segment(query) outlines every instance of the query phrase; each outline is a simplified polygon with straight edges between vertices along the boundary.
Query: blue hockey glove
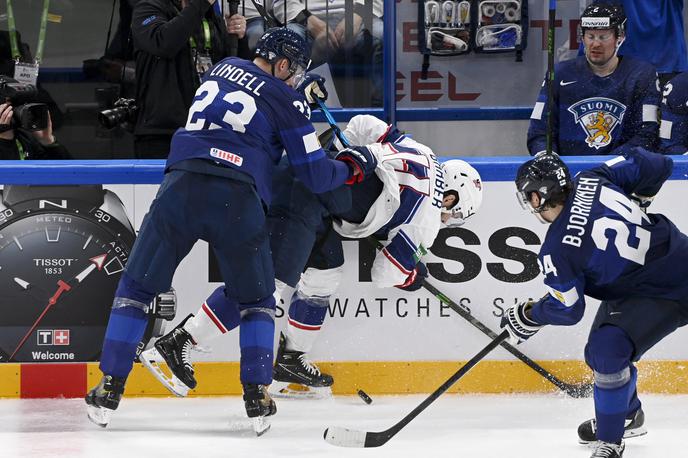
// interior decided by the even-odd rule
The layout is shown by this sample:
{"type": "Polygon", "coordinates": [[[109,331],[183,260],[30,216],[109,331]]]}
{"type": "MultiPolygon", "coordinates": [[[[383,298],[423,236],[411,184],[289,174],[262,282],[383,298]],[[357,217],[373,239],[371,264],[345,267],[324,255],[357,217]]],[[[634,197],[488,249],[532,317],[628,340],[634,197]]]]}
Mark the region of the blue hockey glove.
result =
{"type": "Polygon", "coordinates": [[[296,91],[303,95],[312,110],[318,108],[317,100],[326,101],[328,97],[328,93],[325,87],[325,79],[319,75],[312,73],[308,73],[296,89],[296,91]]]}
{"type": "Polygon", "coordinates": [[[348,184],[360,183],[368,176],[373,173],[377,165],[377,160],[371,151],[366,146],[356,146],[340,150],[335,157],[336,160],[340,160],[348,163],[352,169],[352,174],[346,182],[348,184]]]}
{"type": "Polygon", "coordinates": [[[524,302],[506,309],[500,323],[500,328],[506,328],[510,334],[509,341],[512,345],[517,345],[523,342],[532,336],[544,326],[537,323],[529,318],[530,310],[533,306],[533,302],[524,302]]]}
{"type": "Polygon", "coordinates": [[[397,286],[399,288],[406,291],[416,291],[422,287],[423,282],[428,276],[428,272],[427,268],[423,262],[418,262],[415,268],[412,272],[408,277],[404,284],[397,286]]]}

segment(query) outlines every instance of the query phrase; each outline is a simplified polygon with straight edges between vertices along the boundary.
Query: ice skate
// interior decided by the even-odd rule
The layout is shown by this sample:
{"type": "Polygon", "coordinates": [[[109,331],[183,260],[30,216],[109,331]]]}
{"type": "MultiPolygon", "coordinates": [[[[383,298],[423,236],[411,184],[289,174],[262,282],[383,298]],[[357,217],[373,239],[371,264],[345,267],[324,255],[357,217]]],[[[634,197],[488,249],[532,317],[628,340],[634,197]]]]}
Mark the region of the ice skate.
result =
{"type": "Polygon", "coordinates": [[[267,388],[263,385],[251,384],[243,384],[244,393],[243,397],[245,404],[247,415],[252,421],[254,431],[258,437],[269,430],[271,425],[268,417],[274,415],[277,411],[275,403],[267,392],[267,388]]]}
{"type": "Polygon", "coordinates": [[[195,388],[197,384],[194,374],[194,369],[189,355],[195,344],[190,334],[182,327],[186,320],[185,320],[170,332],[156,341],[154,347],[141,353],[140,360],[144,366],[169,390],[174,394],[181,397],[187,396],[189,389],[195,388]],[[160,364],[164,360],[171,372],[171,376],[163,371],[160,364]]]}
{"type": "MultiPolygon", "coordinates": [[[[647,434],[647,430],[644,424],[644,413],[642,409],[638,409],[629,417],[625,420],[624,439],[640,436],[647,434]]],[[[597,431],[596,420],[593,418],[582,423],[578,428],[579,443],[584,444],[589,444],[597,442],[597,438],[596,431],[597,431]]]]}
{"type": "Polygon", "coordinates": [[[619,444],[605,442],[599,441],[595,446],[595,448],[590,458],[621,458],[625,449],[625,445],[623,441],[619,444]]]}
{"type": "Polygon", "coordinates": [[[273,374],[273,382],[270,387],[270,392],[274,396],[320,398],[331,396],[331,387],[334,382],[332,376],[322,373],[316,365],[309,360],[304,352],[286,350],[286,337],[281,333],[273,374]]]}
{"type": "Polygon", "coordinates": [[[118,406],[124,391],[126,379],[105,375],[96,387],[89,391],[85,397],[85,401],[87,405],[87,417],[94,423],[102,427],[106,427],[110,420],[111,414],[118,406]]]}

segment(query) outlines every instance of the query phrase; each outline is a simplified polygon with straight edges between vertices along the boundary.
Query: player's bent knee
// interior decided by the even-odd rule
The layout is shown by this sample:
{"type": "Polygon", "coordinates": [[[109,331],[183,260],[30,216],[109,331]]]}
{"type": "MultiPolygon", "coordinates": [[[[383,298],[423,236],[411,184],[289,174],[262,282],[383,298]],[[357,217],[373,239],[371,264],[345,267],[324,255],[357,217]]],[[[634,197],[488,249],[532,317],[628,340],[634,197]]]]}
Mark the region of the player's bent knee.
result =
{"type": "Polygon", "coordinates": [[[631,378],[631,360],[634,348],[629,336],[621,328],[614,326],[603,326],[590,334],[585,350],[586,363],[593,369],[595,377],[595,383],[599,388],[612,389],[625,385],[631,378]]]}
{"type": "Polygon", "coordinates": [[[274,296],[271,295],[258,301],[250,303],[240,303],[239,308],[240,316],[242,320],[251,316],[261,316],[262,319],[269,319],[274,321],[275,317],[276,302],[274,296]]]}
{"type": "Polygon", "coordinates": [[[142,309],[146,313],[148,312],[150,304],[157,292],[152,292],[147,290],[141,285],[133,279],[125,272],[121,277],[115,294],[115,298],[113,302],[113,308],[118,308],[130,306],[142,309]]]}
{"type": "Polygon", "coordinates": [[[301,296],[309,298],[318,297],[323,297],[328,298],[337,291],[343,272],[343,267],[341,266],[336,268],[323,270],[319,269],[309,268],[302,274],[300,281],[297,287],[297,291],[301,296]]]}

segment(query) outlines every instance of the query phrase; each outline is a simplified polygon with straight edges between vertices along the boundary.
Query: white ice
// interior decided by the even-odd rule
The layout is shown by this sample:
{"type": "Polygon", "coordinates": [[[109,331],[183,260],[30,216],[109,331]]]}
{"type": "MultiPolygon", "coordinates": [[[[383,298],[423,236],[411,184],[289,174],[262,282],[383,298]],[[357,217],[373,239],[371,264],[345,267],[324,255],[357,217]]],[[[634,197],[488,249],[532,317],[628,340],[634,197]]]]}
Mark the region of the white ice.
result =
{"type": "MultiPolygon", "coordinates": [[[[272,423],[272,429],[259,439],[253,435],[240,397],[188,398],[124,398],[106,430],[87,421],[84,402],[78,399],[46,400],[0,400],[0,457],[164,457],[168,458],[207,457],[366,457],[538,458],[587,458],[592,451],[576,442],[576,429],[579,422],[591,417],[592,399],[573,400],[560,395],[538,396],[510,395],[495,396],[469,395],[444,395],[381,448],[367,450],[337,448],[323,441],[323,431],[329,424],[374,432],[387,429],[413,409],[425,396],[373,396],[373,405],[366,405],[358,397],[342,396],[322,400],[278,399],[278,412],[272,423]]],[[[647,436],[627,440],[625,458],[656,458],[688,456],[688,396],[647,396],[642,397],[649,432],[647,436]]]]}

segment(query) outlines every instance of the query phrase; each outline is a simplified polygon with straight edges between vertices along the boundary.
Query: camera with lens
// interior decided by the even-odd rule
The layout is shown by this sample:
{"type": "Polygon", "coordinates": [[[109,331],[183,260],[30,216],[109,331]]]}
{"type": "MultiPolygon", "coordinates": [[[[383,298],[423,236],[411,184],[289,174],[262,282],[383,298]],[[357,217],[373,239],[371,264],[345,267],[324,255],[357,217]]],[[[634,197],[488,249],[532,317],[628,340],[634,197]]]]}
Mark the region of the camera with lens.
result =
{"type": "Polygon", "coordinates": [[[0,129],[4,131],[19,127],[31,131],[38,131],[48,128],[49,113],[48,106],[43,103],[34,103],[38,96],[38,92],[35,86],[28,84],[22,83],[8,76],[0,75],[0,103],[10,103],[13,108],[13,117],[9,126],[0,129]]]}
{"type": "Polygon", "coordinates": [[[126,128],[131,128],[136,122],[138,110],[135,99],[121,98],[115,101],[112,108],[101,111],[98,116],[98,120],[102,126],[108,129],[112,129],[118,126],[122,126],[126,128]]]}

